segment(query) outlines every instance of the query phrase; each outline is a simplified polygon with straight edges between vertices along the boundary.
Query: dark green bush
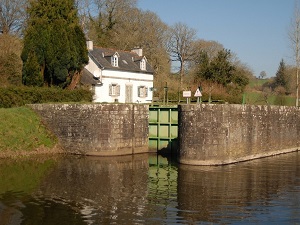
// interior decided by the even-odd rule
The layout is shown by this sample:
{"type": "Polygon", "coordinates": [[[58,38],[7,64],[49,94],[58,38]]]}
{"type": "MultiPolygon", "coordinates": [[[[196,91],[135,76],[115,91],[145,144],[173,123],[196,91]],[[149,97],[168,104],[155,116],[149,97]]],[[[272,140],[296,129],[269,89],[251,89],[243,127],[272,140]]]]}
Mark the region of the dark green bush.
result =
{"type": "Polygon", "coordinates": [[[22,106],[26,104],[44,103],[67,102],[91,102],[93,97],[93,93],[87,89],[81,89],[69,90],[57,88],[52,88],[30,87],[10,87],[6,88],[0,88],[0,108],[6,108],[17,107],[22,106]]]}

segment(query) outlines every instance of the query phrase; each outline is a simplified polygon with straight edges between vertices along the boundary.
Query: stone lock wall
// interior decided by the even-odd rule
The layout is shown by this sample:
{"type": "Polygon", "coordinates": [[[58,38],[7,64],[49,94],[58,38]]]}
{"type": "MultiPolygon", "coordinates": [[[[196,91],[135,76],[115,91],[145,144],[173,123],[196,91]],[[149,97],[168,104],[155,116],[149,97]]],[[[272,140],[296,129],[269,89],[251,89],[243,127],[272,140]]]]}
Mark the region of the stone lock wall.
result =
{"type": "Polygon", "coordinates": [[[224,104],[218,105],[199,104],[197,105],[179,105],[179,138],[180,148],[178,157],[178,161],[183,164],[202,165],[219,165],[233,163],[258,158],[289,152],[296,151],[300,148],[300,122],[299,111],[296,107],[274,106],[233,105],[224,104]]]}
{"type": "Polygon", "coordinates": [[[120,155],[148,152],[148,127],[149,107],[146,105],[120,104],[37,104],[29,106],[40,115],[45,123],[58,138],[62,146],[66,152],[76,154],[105,156],[120,155]]]}

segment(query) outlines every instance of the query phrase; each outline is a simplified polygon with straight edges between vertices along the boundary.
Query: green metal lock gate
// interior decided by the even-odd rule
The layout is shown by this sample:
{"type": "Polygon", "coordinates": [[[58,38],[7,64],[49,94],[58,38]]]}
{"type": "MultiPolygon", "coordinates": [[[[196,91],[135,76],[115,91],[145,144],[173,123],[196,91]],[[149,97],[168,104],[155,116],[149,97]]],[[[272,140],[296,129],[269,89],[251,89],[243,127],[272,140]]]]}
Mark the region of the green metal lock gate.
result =
{"type": "Polygon", "coordinates": [[[149,150],[152,152],[156,152],[162,150],[166,150],[170,153],[177,150],[178,144],[177,138],[178,136],[178,105],[174,106],[150,106],[149,109],[149,150]]]}

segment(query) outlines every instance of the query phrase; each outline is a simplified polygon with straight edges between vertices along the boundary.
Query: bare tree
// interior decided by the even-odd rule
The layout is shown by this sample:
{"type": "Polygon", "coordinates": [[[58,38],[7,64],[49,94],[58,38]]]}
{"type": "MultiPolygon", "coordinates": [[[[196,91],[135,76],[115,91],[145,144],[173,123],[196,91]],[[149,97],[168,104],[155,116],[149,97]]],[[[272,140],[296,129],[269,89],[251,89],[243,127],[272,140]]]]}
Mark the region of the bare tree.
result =
{"type": "Polygon", "coordinates": [[[92,28],[89,33],[92,39],[98,44],[104,47],[108,47],[112,42],[112,38],[116,36],[118,32],[117,26],[123,23],[124,17],[125,19],[136,5],[136,0],[92,0],[94,6],[93,12],[90,17],[91,21],[92,28]]]}
{"type": "Polygon", "coordinates": [[[94,8],[94,6],[91,1],[93,0],[75,0],[75,4],[77,8],[80,21],[81,26],[86,35],[89,29],[89,20],[91,13],[92,8],[94,8]]]}
{"type": "Polygon", "coordinates": [[[22,42],[18,37],[7,34],[4,34],[0,35],[0,85],[1,87],[5,87],[11,85],[20,85],[22,80],[22,61],[20,57],[22,46],[22,42]]]}
{"type": "Polygon", "coordinates": [[[299,76],[300,56],[300,10],[298,6],[297,2],[295,2],[295,6],[293,18],[291,22],[289,33],[288,33],[292,49],[294,54],[294,58],[296,65],[296,107],[298,107],[299,103],[299,76]]]}
{"type": "Polygon", "coordinates": [[[26,8],[27,0],[0,0],[0,33],[7,34],[20,34],[20,32],[23,27],[26,16],[26,8]]]}
{"type": "Polygon", "coordinates": [[[210,61],[215,57],[217,56],[218,52],[224,49],[223,45],[215,41],[208,41],[201,39],[197,40],[196,39],[193,43],[193,49],[194,55],[192,60],[188,62],[189,68],[189,73],[195,73],[196,70],[198,65],[201,64],[203,53],[207,54],[208,60],[210,61]]]}
{"type": "Polygon", "coordinates": [[[196,55],[196,61],[202,52],[207,52],[209,60],[217,56],[218,52],[224,49],[224,46],[221,44],[215,41],[208,41],[204,40],[200,39],[202,40],[197,40],[194,42],[194,46],[196,55]]]}
{"type": "Polygon", "coordinates": [[[195,39],[196,35],[196,30],[190,28],[185,24],[180,23],[176,23],[171,29],[170,38],[168,47],[168,51],[170,55],[172,61],[176,61],[179,62],[180,68],[179,72],[180,74],[180,89],[182,88],[184,72],[186,63],[193,59],[194,53],[193,43],[195,39]]]}
{"type": "Polygon", "coordinates": [[[0,64],[0,86],[5,87],[11,85],[20,85],[22,80],[21,77],[22,62],[20,57],[22,46],[22,42],[20,39],[22,28],[24,27],[24,23],[26,16],[26,6],[26,0],[0,0],[0,64]]]}
{"type": "Polygon", "coordinates": [[[264,79],[267,75],[265,71],[261,71],[259,77],[260,79],[264,79]]]}
{"type": "Polygon", "coordinates": [[[94,0],[96,5],[98,5],[101,12],[102,8],[107,13],[108,17],[108,20],[113,19],[114,16],[116,20],[121,18],[124,17],[124,13],[129,9],[136,7],[137,3],[137,0],[94,0]]]}

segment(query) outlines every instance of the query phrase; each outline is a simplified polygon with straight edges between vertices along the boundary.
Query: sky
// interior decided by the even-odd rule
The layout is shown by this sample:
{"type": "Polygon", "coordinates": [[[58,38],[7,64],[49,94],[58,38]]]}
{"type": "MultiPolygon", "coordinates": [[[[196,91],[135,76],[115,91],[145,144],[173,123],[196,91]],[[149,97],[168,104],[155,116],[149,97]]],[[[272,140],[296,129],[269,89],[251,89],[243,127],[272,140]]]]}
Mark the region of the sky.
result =
{"type": "Polygon", "coordinates": [[[197,38],[206,40],[217,41],[227,49],[236,54],[240,61],[248,66],[257,78],[262,71],[266,71],[267,77],[272,77],[276,75],[280,61],[283,59],[287,65],[294,65],[293,54],[291,47],[291,42],[288,37],[295,6],[295,0],[138,0],[138,7],[144,11],[150,11],[156,13],[163,22],[171,26],[178,22],[183,23],[197,31],[197,38]]]}

